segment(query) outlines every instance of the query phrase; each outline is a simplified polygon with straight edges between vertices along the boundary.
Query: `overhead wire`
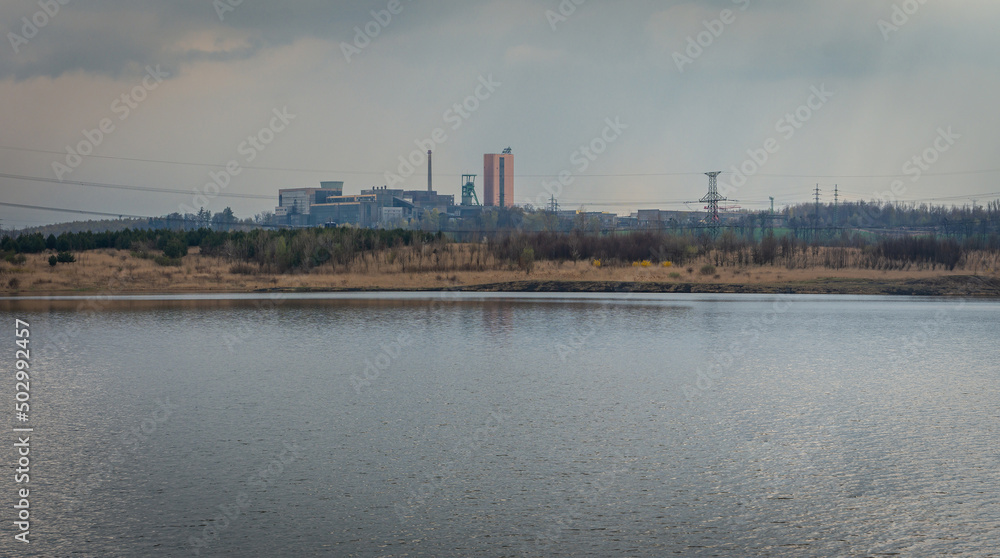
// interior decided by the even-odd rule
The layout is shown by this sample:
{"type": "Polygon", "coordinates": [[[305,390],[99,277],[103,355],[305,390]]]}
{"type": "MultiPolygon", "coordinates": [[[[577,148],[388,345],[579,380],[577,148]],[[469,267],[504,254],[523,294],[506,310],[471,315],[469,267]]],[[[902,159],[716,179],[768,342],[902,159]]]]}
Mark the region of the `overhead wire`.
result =
{"type": "MultiPolygon", "coordinates": [[[[5,202],[0,202],[0,206],[27,209],[89,215],[111,217],[115,217],[119,219],[137,219],[154,221],[191,222],[191,220],[180,217],[161,216],[159,217],[122,213],[118,213],[65,208],[5,202]]],[[[277,228],[277,225],[259,224],[254,224],[253,226],[268,228],[277,228]]],[[[235,223],[239,225],[243,223],[235,223]]]]}
{"type": "MultiPolygon", "coordinates": [[[[88,158],[200,167],[225,168],[228,163],[212,163],[99,155],[90,154],[88,158]]],[[[325,169],[314,169],[241,165],[241,169],[268,171],[366,175],[384,176],[387,171],[356,171],[325,169]]],[[[883,178],[897,178],[910,175],[904,174],[840,175],[757,173],[753,177],[818,179],[883,178]]],[[[573,173],[573,178],[659,177],[668,176],[698,176],[706,173],[698,171],[690,171],[678,172],[621,173],[594,174],[573,173]]],[[[932,173],[927,171],[921,176],[950,176],[1000,173],[1000,169],[981,169],[977,170],[932,173]]],[[[61,155],[65,156],[66,152],[0,145],[0,149],[5,150],[61,155]]],[[[535,178],[556,178],[561,175],[557,174],[519,174],[518,177],[535,178]]],[[[457,173],[438,173],[444,176],[462,176],[457,173]]],[[[731,175],[736,173],[723,170],[723,175],[731,175]]]]}
{"type": "MultiPolygon", "coordinates": [[[[18,180],[44,182],[58,184],[67,184],[91,187],[150,192],[176,194],[181,194],[189,196],[198,194],[197,192],[174,189],[114,184],[73,180],[60,180],[52,178],[36,177],[4,173],[0,173],[0,178],[6,178],[18,180]]],[[[275,196],[271,195],[245,194],[230,192],[221,192],[212,195],[214,197],[222,197],[252,199],[266,199],[273,200],[275,196]]]]}
{"type": "MultiPolygon", "coordinates": [[[[0,178],[56,184],[66,184],[97,188],[191,196],[199,192],[167,188],[106,183],[93,181],[67,180],[7,173],[0,173],[0,178]]],[[[642,205],[690,206],[698,201],[674,199],[670,200],[635,200],[627,201],[613,200],[561,201],[562,206],[579,206],[636,207],[642,205]]],[[[665,173],[573,174],[574,178],[601,178],[691,176],[705,174],[701,172],[671,172],[665,173]]],[[[896,178],[904,175],[807,175],[758,173],[754,177],[828,179],[875,178],[896,178]]],[[[196,162],[90,155],[95,158],[115,160],[202,167],[223,168],[227,165],[196,162]]],[[[248,166],[240,166],[244,169],[271,171],[371,175],[382,175],[382,172],[348,171],[337,171],[326,169],[312,169],[248,166]]],[[[2,206],[105,216],[127,216],[120,213],[91,211],[24,204],[0,203],[2,206]]],[[[1000,195],[1000,191],[972,194],[897,200],[906,203],[987,198],[1000,195]]],[[[275,196],[269,195],[219,191],[212,196],[227,198],[273,200],[275,196]]],[[[935,173],[924,173],[924,176],[949,176],[1000,173],[1000,169],[977,170],[935,173]]],[[[0,145],[0,149],[63,155],[63,152],[0,145]]],[[[729,200],[734,203],[767,205],[770,201],[760,200],[729,200]]],[[[559,175],[524,174],[518,176],[524,178],[551,178],[559,175]]],[[[865,194],[840,189],[843,194],[863,197],[865,194]]],[[[127,215],[131,218],[150,219],[163,219],[158,217],[127,215]]],[[[783,198],[791,197],[791,192],[779,195],[783,198]]]]}
{"type": "Polygon", "coordinates": [[[118,213],[94,211],[79,209],[60,208],[56,207],[14,203],[6,202],[0,202],[0,206],[28,209],[50,211],[70,213],[89,215],[106,216],[121,218],[154,219],[161,219],[153,217],[135,215],[124,213],[118,213]]]}

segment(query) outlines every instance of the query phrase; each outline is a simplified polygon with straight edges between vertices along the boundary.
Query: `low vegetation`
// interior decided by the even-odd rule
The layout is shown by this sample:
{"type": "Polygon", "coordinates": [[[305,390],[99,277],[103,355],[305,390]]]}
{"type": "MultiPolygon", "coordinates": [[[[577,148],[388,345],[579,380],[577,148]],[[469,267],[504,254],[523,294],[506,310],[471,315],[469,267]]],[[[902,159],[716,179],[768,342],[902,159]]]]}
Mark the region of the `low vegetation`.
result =
{"type": "Polygon", "coordinates": [[[1000,251],[989,239],[923,235],[873,236],[859,232],[818,240],[766,233],[759,238],[727,230],[717,236],[652,231],[606,234],[580,232],[509,232],[486,235],[473,242],[459,242],[448,235],[414,230],[320,229],[224,231],[121,230],[98,233],[66,233],[47,239],[36,233],[0,239],[0,286],[11,292],[59,292],[69,290],[108,290],[106,284],[125,276],[130,290],[242,290],[268,288],[424,288],[516,280],[581,281],[713,282],[721,283],[782,282],[819,277],[881,278],[888,274],[900,277],[928,277],[945,274],[996,275],[1000,264],[1000,251]]]}

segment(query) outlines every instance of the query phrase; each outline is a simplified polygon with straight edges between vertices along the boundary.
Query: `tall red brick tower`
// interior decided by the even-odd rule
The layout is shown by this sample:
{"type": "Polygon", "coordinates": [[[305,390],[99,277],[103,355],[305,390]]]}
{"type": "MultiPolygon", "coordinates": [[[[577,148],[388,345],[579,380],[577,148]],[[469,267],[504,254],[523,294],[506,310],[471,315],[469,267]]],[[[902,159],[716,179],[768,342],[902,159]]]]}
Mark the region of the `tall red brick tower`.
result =
{"type": "Polygon", "coordinates": [[[484,197],[483,202],[484,206],[505,207],[512,207],[514,203],[514,190],[513,186],[514,170],[514,157],[509,147],[500,154],[484,154],[484,197]]]}

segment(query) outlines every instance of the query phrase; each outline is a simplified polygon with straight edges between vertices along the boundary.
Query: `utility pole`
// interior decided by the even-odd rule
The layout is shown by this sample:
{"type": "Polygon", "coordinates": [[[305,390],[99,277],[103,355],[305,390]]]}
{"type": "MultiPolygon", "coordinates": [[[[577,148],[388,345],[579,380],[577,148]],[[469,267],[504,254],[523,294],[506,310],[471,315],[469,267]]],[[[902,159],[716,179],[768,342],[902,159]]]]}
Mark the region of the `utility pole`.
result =
{"type": "Polygon", "coordinates": [[[835,188],[834,201],[835,199],[834,208],[834,227],[839,226],[839,186],[835,184],[835,188]]]}
{"type": "Polygon", "coordinates": [[[775,198],[773,196],[769,197],[770,201],[770,212],[768,218],[768,228],[773,231],[773,226],[775,218],[774,205],[775,198]]]}
{"type": "Polygon", "coordinates": [[[550,203],[549,208],[550,210],[553,214],[557,213],[558,209],[558,203],[554,197],[554,195],[553,195],[551,196],[550,197],[550,203]]]}
{"type": "Polygon", "coordinates": [[[814,237],[818,238],[819,233],[820,215],[820,194],[821,190],[818,183],[814,191],[815,201],[815,212],[814,233],[814,237]]]}

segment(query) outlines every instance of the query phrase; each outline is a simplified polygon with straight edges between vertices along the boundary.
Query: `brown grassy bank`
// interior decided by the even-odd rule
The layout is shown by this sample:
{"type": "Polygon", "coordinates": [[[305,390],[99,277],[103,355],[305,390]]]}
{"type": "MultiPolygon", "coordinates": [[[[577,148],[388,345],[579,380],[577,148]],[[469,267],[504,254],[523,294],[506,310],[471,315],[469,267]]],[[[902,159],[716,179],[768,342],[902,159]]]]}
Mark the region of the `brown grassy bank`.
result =
{"type": "Polygon", "coordinates": [[[305,271],[276,274],[220,256],[203,255],[195,248],[176,265],[164,266],[126,251],[107,249],[79,252],[74,263],[49,266],[47,254],[28,255],[24,264],[0,264],[0,293],[7,296],[91,294],[186,293],[281,291],[436,290],[443,289],[552,292],[561,291],[609,292],[624,289],[641,292],[720,292],[963,295],[1000,297],[1000,279],[996,254],[973,254],[953,270],[931,265],[910,265],[895,269],[865,269],[849,265],[860,256],[847,249],[823,248],[801,254],[778,265],[758,265],[723,259],[715,252],[692,259],[680,267],[638,262],[627,266],[598,266],[592,261],[536,261],[528,274],[516,262],[500,261],[484,253],[471,270],[467,262],[478,257],[476,245],[452,245],[448,251],[433,251],[403,258],[390,252],[372,253],[347,266],[321,265],[305,271]]]}

